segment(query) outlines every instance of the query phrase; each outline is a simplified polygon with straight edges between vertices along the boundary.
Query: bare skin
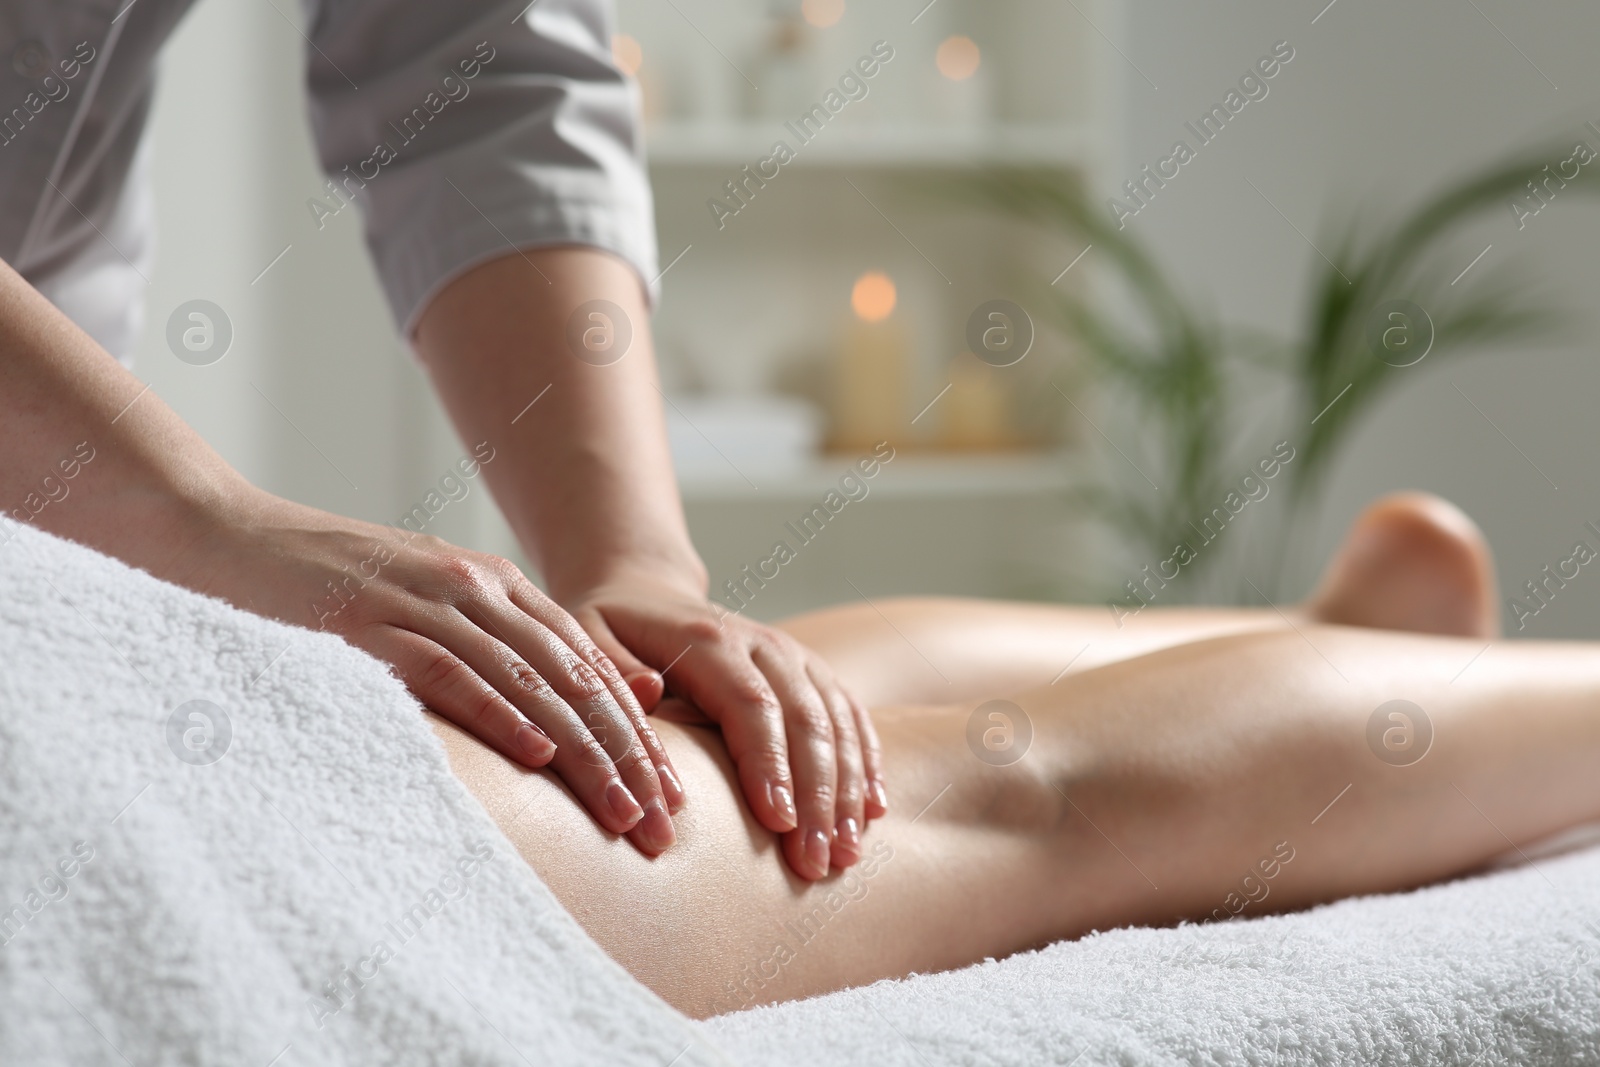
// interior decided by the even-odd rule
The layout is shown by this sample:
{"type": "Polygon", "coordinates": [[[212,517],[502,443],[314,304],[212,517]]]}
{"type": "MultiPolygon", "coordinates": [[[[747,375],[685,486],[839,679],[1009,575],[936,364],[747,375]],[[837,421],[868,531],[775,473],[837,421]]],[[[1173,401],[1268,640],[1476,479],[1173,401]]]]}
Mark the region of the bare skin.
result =
{"type": "MultiPolygon", "coordinates": [[[[1600,815],[1593,779],[1600,757],[1600,669],[1586,646],[1520,643],[1480,655],[1493,635],[1493,618],[1451,616],[1449,627],[1472,636],[1431,635],[1337,625],[1323,615],[1358,605],[1379,625],[1390,579],[1376,557],[1430,550],[1459,564],[1439,571],[1427,618],[1483,603],[1491,564],[1472,525],[1442,501],[1389,498],[1361,519],[1315,598],[1294,612],[1151,611],[1118,631],[1102,610],[934,601],[899,601],[875,624],[854,607],[818,612],[788,623],[870,702],[883,742],[888,785],[907,801],[871,827],[857,868],[814,884],[795,878],[778,859],[779,842],[739,802],[732,767],[714,731],[665,721],[660,734],[697,799],[679,817],[681,846],[653,860],[596,828],[553,778],[522,771],[441,723],[451,765],[565,905],[612,956],[671,1003],[696,1017],[911,973],[945,969],[1108,926],[1208,917],[1238,898],[1242,875],[1270,880],[1270,899],[1245,912],[1297,907],[1356,893],[1402,889],[1471,869],[1510,847],[1600,815]],[[973,708],[999,695],[1014,702],[1034,726],[1032,746],[1018,763],[1000,768],[977,759],[966,738],[973,708]],[[1422,706],[1436,733],[1425,757],[1406,767],[1381,760],[1367,744],[1368,723],[1378,705],[1400,697],[1422,706]],[[947,682],[906,667],[906,637],[939,666],[947,682]],[[1050,680],[1087,641],[1101,650],[1055,681],[1050,680]]],[[[1414,625],[1417,604],[1405,602],[1396,623],[1414,625]]]]}

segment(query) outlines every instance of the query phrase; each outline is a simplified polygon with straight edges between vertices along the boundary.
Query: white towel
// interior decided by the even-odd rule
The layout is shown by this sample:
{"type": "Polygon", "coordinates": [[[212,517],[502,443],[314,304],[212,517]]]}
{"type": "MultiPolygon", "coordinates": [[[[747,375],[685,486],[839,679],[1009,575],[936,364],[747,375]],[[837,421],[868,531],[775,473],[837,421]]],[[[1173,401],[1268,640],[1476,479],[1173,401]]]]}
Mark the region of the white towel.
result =
{"type": "Polygon", "coordinates": [[[287,1067],[316,1064],[581,1063],[650,1067],[725,1062],[683,1018],[625,973],[577,926],[452,775],[416,703],[378,662],[334,637],[270,622],[156,580],[82,547],[0,522],[0,901],[0,1064],[52,1065],[197,1063],[287,1067]]]}

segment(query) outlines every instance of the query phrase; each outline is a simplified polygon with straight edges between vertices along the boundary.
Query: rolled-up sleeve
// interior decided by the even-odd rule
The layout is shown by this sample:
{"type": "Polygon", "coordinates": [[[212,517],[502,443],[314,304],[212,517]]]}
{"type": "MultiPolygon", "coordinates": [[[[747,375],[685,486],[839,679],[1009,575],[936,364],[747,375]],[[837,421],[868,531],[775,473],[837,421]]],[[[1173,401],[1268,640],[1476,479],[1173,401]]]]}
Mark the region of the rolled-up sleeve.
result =
{"type": "Polygon", "coordinates": [[[357,203],[364,218],[366,238],[396,321],[408,337],[426,303],[450,280],[478,263],[522,249],[542,245],[583,244],[610,251],[630,263],[646,283],[656,275],[653,211],[643,157],[636,86],[613,62],[610,47],[611,9],[602,0],[544,0],[501,3],[488,0],[309,0],[308,71],[311,120],[321,161],[332,182],[326,203],[341,197],[357,203]]]}

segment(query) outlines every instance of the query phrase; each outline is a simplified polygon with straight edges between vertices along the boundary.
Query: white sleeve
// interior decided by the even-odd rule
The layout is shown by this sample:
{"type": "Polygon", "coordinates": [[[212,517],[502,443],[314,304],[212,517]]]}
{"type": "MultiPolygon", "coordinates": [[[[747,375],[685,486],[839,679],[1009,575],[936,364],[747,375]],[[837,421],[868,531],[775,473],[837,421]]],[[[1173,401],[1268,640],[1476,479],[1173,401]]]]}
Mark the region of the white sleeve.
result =
{"type": "MultiPolygon", "coordinates": [[[[653,212],[644,164],[636,85],[615,66],[610,50],[611,9],[601,0],[517,0],[448,0],[309,0],[309,80],[311,120],[320,158],[338,193],[360,206],[367,240],[396,321],[408,335],[426,302],[454,276],[488,259],[531,246],[576,243],[610,250],[631,264],[646,283],[655,276],[656,254],[653,212]]],[[[324,202],[338,207],[331,190],[324,202]]]]}

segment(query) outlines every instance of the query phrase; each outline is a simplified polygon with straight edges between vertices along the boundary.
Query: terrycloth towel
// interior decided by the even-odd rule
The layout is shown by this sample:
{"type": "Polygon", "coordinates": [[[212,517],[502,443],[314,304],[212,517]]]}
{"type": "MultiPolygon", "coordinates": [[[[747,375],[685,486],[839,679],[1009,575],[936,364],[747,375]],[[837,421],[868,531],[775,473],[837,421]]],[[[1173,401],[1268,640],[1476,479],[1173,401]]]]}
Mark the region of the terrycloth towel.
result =
{"type": "Polygon", "coordinates": [[[726,1062],[676,1013],[610,960],[575,923],[453,776],[415,701],[378,661],[330,636],[270,622],[157,580],[84,548],[0,519],[0,792],[0,1065],[185,1064],[297,1067],[314,1064],[631,1064],[649,1067],[726,1062]]]}

